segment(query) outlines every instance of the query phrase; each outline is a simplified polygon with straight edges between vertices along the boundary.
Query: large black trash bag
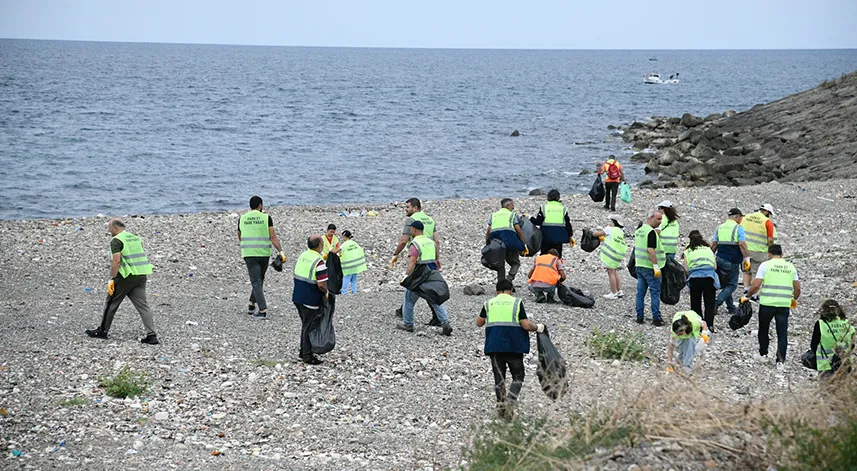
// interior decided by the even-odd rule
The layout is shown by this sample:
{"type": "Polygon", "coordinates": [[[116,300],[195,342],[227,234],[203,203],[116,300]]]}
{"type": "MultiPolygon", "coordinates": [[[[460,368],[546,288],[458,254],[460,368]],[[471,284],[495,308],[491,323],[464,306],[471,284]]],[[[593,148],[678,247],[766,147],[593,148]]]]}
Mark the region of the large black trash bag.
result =
{"type": "Polygon", "coordinates": [[[674,305],[679,303],[681,291],[685,288],[687,280],[687,275],[682,265],[678,262],[671,258],[667,258],[665,266],[661,271],[661,280],[662,278],[660,298],[661,302],[670,305],[674,305]]]}
{"type": "Polygon", "coordinates": [[[732,315],[729,320],[729,325],[732,330],[737,330],[743,327],[749,323],[753,315],[753,310],[752,303],[748,301],[744,303],[739,304],[737,313],[732,315]]]}
{"type": "Polygon", "coordinates": [[[805,367],[814,371],[817,371],[817,361],[816,352],[809,349],[803,353],[800,358],[801,364],[805,367]]]}
{"type": "Polygon", "coordinates": [[[592,231],[588,229],[584,229],[583,234],[580,240],[580,248],[586,252],[593,252],[597,248],[598,248],[601,242],[598,237],[594,237],[592,231]]]}
{"type": "Polygon", "coordinates": [[[636,267],[636,263],[635,258],[633,250],[629,261],[627,265],[627,268],[629,272],[630,276],[636,279],[637,278],[636,267]]]}
{"type": "Polygon", "coordinates": [[[541,230],[534,225],[532,223],[528,218],[521,217],[521,224],[520,226],[526,243],[527,251],[527,257],[533,257],[537,255],[541,248],[542,238],[541,230]]]}
{"type": "Polygon", "coordinates": [[[537,371],[537,376],[543,390],[549,398],[556,400],[563,396],[568,388],[567,371],[567,363],[551,340],[547,328],[541,333],[537,333],[538,366],[537,371]]]}
{"type": "Polygon", "coordinates": [[[589,195],[594,202],[602,202],[605,197],[605,189],[600,174],[598,174],[595,181],[592,186],[589,195]]]}
{"type": "Polygon", "coordinates": [[[413,273],[405,278],[400,285],[413,292],[430,303],[440,305],[447,301],[450,296],[449,288],[442,275],[439,271],[433,270],[426,265],[420,264],[415,268],[413,273]]]}
{"type": "Polygon", "coordinates": [[[342,288],[344,275],[343,275],[340,258],[337,254],[330,253],[326,261],[327,271],[328,274],[327,285],[329,292],[336,294],[340,293],[342,288]]]}
{"type": "Polygon", "coordinates": [[[560,283],[557,287],[557,294],[559,298],[563,303],[574,307],[589,308],[595,307],[595,299],[586,295],[580,290],[572,287],[568,287],[560,283]]]}
{"type": "Polygon", "coordinates": [[[333,321],[333,317],[335,309],[335,294],[330,294],[324,304],[320,315],[315,319],[310,327],[309,336],[313,354],[324,354],[333,350],[335,346],[335,334],[333,321]]]}
{"type": "Polygon", "coordinates": [[[729,283],[729,274],[718,264],[716,271],[720,284],[721,288],[725,288],[729,283]]]}
{"type": "Polygon", "coordinates": [[[481,261],[482,265],[491,270],[499,270],[505,263],[505,259],[506,247],[502,240],[494,238],[490,240],[488,244],[483,247],[481,251],[482,256],[481,261]]]}

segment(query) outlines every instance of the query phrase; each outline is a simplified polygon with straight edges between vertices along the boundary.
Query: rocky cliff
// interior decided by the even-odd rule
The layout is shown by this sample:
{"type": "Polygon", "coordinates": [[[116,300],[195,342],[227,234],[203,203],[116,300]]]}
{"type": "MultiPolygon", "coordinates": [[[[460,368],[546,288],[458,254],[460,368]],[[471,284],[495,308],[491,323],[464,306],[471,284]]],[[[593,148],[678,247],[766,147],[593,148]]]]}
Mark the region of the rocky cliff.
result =
{"type": "Polygon", "coordinates": [[[703,118],[687,114],[679,118],[654,118],[648,123],[635,122],[623,129],[623,139],[641,151],[633,156],[632,160],[646,163],[645,171],[652,178],[641,183],[642,187],[677,187],[715,185],[744,185],[773,181],[805,181],[857,177],[857,72],[823,83],[816,87],[740,113],[728,111],[703,118]]]}

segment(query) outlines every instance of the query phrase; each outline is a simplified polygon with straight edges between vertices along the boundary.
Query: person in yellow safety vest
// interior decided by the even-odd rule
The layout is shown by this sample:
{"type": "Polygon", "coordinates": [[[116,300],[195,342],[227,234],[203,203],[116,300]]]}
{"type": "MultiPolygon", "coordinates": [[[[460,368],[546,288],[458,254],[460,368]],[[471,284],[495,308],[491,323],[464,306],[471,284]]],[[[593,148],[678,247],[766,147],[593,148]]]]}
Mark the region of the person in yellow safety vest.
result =
{"type": "Polygon", "coordinates": [[[108,231],[112,238],[110,244],[111,273],[107,288],[108,294],[100,326],[95,329],[89,329],[85,331],[88,336],[94,338],[107,339],[109,330],[112,324],[116,312],[126,296],[130,299],[140,315],[146,330],[146,337],[141,339],[141,343],[154,345],[159,343],[154,327],[153,316],[147,302],[146,291],[147,275],[153,274],[153,268],[143,248],[141,238],[125,230],[125,224],[119,219],[113,218],[108,223],[108,231]]]}
{"type": "Polygon", "coordinates": [[[551,249],[547,254],[536,257],[534,261],[534,265],[528,275],[528,288],[535,296],[535,303],[553,302],[557,285],[566,279],[565,264],[558,256],[556,249],[551,249]]]}
{"type": "Polygon", "coordinates": [[[821,378],[829,378],[842,366],[846,367],[849,372],[852,364],[842,362],[848,362],[857,343],[857,332],[849,322],[845,313],[837,301],[830,299],[823,301],[819,314],[819,320],[815,322],[809,350],[815,354],[816,364],[816,369],[819,373],[821,378]]]}
{"type": "MultiPolygon", "coordinates": [[[[753,357],[760,362],[768,362],[769,329],[772,320],[776,320],[777,346],[776,366],[778,370],[782,371],[786,357],[788,342],[788,321],[790,310],[797,307],[797,301],[801,293],[801,286],[795,266],[782,258],[783,252],[780,245],[775,244],[768,247],[767,252],[769,259],[761,264],[754,278],[748,294],[749,298],[759,292],[759,329],[758,333],[759,347],[759,353],[753,357]]],[[[742,297],[740,303],[750,302],[748,297],[742,297]]]]}
{"type": "Polygon", "coordinates": [[[666,257],[674,259],[678,250],[678,246],[680,231],[678,216],[672,202],[665,200],[660,203],[657,208],[663,216],[660,226],[656,230],[660,238],[666,257]]]}
{"type": "Polygon", "coordinates": [[[676,312],[673,318],[667,352],[668,371],[672,371],[675,366],[681,365],[685,374],[690,374],[693,362],[697,352],[697,345],[701,336],[705,342],[709,337],[708,326],[694,310],[676,312]],[[678,349],[678,362],[676,363],[674,357],[674,351],[678,349]]]}
{"type": "Polygon", "coordinates": [[[318,365],[324,362],[313,353],[309,333],[312,328],[317,325],[316,321],[323,313],[324,306],[329,296],[329,292],[327,287],[328,275],[327,267],[321,253],[323,249],[322,235],[313,235],[307,238],[307,249],[297,258],[293,273],[294,285],[292,295],[292,300],[298,311],[301,322],[301,331],[299,355],[302,362],[311,365],[318,365]]]}
{"type": "Polygon", "coordinates": [[[623,229],[624,227],[619,216],[614,214],[607,217],[611,221],[611,225],[606,227],[601,231],[593,231],[593,236],[599,238],[602,242],[599,255],[602,267],[606,269],[610,288],[610,293],[602,296],[607,299],[618,299],[624,297],[621,287],[618,269],[624,260],[627,250],[627,246],[623,229]]]}
{"type": "MultiPolygon", "coordinates": [[[[406,274],[411,275],[418,265],[425,265],[428,269],[437,271],[437,251],[435,242],[424,235],[424,224],[415,219],[410,225],[412,241],[408,249],[409,259],[406,274]]],[[[414,307],[419,295],[405,287],[403,305],[403,322],[396,325],[397,329],[409,332],[414,332],[414,307]]],[[[444,306],[440,304],[435,304],[426,299],[432,311],[433,316],[437,316],[441,329],[441,335],[450,336],[453,330],[449,320],[449,315],[444,306]]]]}
{"type": "MultiPolygon", "coordinates": [[[[407,216],[404,222],[404,227],[400,237],[391,262],[391,268],[395,267],[401,252],[405,249],[410,247],[413,237],[411,234],[411,226],[412,222],[417,221],[421,222],[423,226],[423,235],[435,242],[435,266],[437,270],[441,270],[441,263],[440,259],[441,251],[441,246],[438,233],[439,235],[440,230],[434,219],[424,213],[421,207],[421,201],[417,198],[413,197],[406,200],[404,208],[407,216]]],[[[440,326],[441,323],[432,307],[432,319],[426,324],[430,326],[440,326]]],[[[397,317],[403,318],[403,306],[400,306],[395,312],[397,317]]]]}
{"type": "Polygon", "coordinates": [[[652,325],[657,326],[665,325],[661,315],[660,306],[661,276],[661,269],[666,265],[666,258],[661,241],[654,228],[659,227],[663,216],[660,212],[655,211],[648,218],[635,232],[635,241],[634,254],[636,266],[637,284],[635,307],[636,311],[636,323],[644,324],[645,298],[647,290],[650,294],[652,317],[652,325]]]}
{"type": "Polygon", "coordinates": [[[326,231],[322,238],[323,246],[322,256],[326,260],[330,253],[339,254],[341,250],[340,241],[336,234],[337,226],[331,223],[327,227],[326,231]]]}
{"type": "Polygon", "coordinates": [[[501,418],[511,420],[514,416],[514,409],[521,391],[525,375],[523,355],[529,353],[530,345],[529,332],[544,332],[545,328],[543,324],[536,324],[529,320],[525,311],[523,300],[512,296],[512,281],[503,278],[496,285],[497,296],[485,302],[475,323],[479,327],[486,327],[484,353],[490,357],[494,379],[494,388],[497,401],[498,412],[501,418]],[[513,377],[508,392],[506,390],[506,377],[507,367],[513,377]]]}
{"type": "Polygon", "coordinates": [[[719,277],[716,272],[717,264],[715,255],[701,233],[697,229],[689,233],[689,242],[683,254],[684,267],[688,275],[688,283],[690,290],[691,304],[691,310],[699,313],[703,313],[704,319],[710,330],[714,332],[714,319],[716,311],[716,297],[717,291],[720,287],[719,277]]]}
{"type": "Polygon", "coordinates": [[[731,314],[737,314],[737,309],[734,304],[733,295],[738,285],[740,271],[750,269],[746,240],[746,235],[744,229],[740,224],[743,218],[743,212],[738,208],[731,208],[728,212],[728,219],[715,230],[711,247],[712,251],[716,253],[716,263],[718,274],[718,278],[722,277],[725,282],[715,301],[715,312],[722,304],[726,303],[727,311],[731,314]]]}
{"type": "Polygon", "coordinates": [[[486,244],[490,243],[490,239],[500,239],[506,246],[505,262],[497,270],[497,281],[506,278],[513,282],[520,267],[520,261],[519,254],[528,254],[523,232],[520,227],[520,217],[515,211],[514,201],[510,198],[502,198],[501,203],[501,208],[489,217],[485,237],[486,244]],[[508,263],[509,271],[507,276],[505,269],[508,263]]]}
{"type": "Polygon", "coordinates": [[[241,216],[238,223],[238,237],[240,245],[241,255],[247,267],[252,289],[249,299],[248,312],[254,319],[263,320],[267,319],[267,306],[263,288],[264,281],[271,254],[271,244],[277,249],[280,260],[285,263],[286,258],[282,250],[271,216],[263,212],[263,199],[257,195],[250,198],[250,211],[241,216]],[[254,311],[258,302],[258,312],[254,311]]]}
{"type": "Polygon", "coordinates": [[[573,238],[574,233],[569,216],[567,207],[560,202],[560,192],[556,189],[551,189],[547,195],[545,204],[541,206],[537,215],[529,218],[532,224],[539,227],[543,237],[540,249],[541,255],[545,255],[552,249],[556,249],[559,258],[563,257],[563,245],[567,243],[574,249],[576,243],[573,238]]]}
{"type": "Polygon", "coordinates": [[[341,233],[345,240],[342,244],[340,254],[343,277],[343,282],[341,294],[347,294],[350,287],[352,292],[356,294],[358,274],[367,270],[367,265],[364,250],[353,239],[351,231],[345,230],[341,233]]]}
{"type": "MultiPolygon", "coordinates": [[[[752,274],[756,272],[761,263],[767,260],[767,250],[769,246],[775,244],[776,229],[771,219],[774,213],[774,208],[769,204],[762,204],[757,212],[744,216],[741,225],[745,229],[747,247],[750,265],[749,269],[745,268],[743,277],[744,287],[744,296],[746,296],[751,282],[752,274]]],[[[753,302],[758,300],[756,298],[752,298],[753,302]]]]}

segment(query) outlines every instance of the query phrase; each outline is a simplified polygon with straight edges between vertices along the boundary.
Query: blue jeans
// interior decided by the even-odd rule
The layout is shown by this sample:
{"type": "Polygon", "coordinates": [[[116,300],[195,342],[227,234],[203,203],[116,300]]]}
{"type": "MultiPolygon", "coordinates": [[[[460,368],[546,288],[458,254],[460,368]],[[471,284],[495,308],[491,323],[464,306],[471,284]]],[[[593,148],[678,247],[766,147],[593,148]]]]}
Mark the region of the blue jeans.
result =
{"type": "Polygon", "coordinates": [[[660,306],[661,278],[654,278],[654,270],[651,268],[645,268],[637,267],[636,315],[637,319],[644,319],[645,303],[646,292],[649,291],[651,300],[652,320],[662,320],[660,306]]]}
{"type": "MultiPolygon", "coordinates": [[[[416,294],[406,289],[405,288],[403,310],[403,323],[409,326],[413,326],[414,322],[414,307],[416,302],[420,297],[416,294]]],[[[437,305],[429,302],[429,304],[434,311],[441,324],[447,324],[449,320],[448,314],[445,308],[441,305],[437,305]]]]}
{"type": "Polygon", "coordinates": [[[696,347],[698,340],[696,337],[691,336],[690,338],[686,339],[671,340],[676,348],[677,358],[677,362],[683,366],[685,373],[689,373],[691,370],[696,351],[696,347]]]}
{"type": "Polygon", "coordinates": [[[358,274],[357,273],[343,276],[343,280],[341,294],[347,294],[350,286],[352,289],[352,293],[356,294],[357,290],[357,282],[358,274]]]}
{"type": "Polygon", "coordinates": [[[733,295],[737,288],[738,284],[738,279],[740,271],[740,265],[730,262],[718,257],[716,260],[718,270],[723,272],[728,273],[727,282],[717,297],[715,303],[715,309],[717,308],[725,302],[729,312],[734,312],[736,309],[733,298],[733,295]]]}

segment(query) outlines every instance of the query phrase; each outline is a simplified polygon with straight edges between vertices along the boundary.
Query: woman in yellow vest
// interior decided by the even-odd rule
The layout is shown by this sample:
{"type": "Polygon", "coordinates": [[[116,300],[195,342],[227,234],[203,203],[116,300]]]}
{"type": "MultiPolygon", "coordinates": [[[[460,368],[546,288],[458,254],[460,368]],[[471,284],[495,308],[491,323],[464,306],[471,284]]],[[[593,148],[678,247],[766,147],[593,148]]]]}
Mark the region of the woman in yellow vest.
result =
{"type": "Polygon", "coordinates": [[[624,294],[621,289],[620,280],[618,269],[624,259],[627,250],[627,246],[623,229],[624,227],[618,215],[609,215],[611,225],[604,228],[603,231],[594,231],[593,236],[599,238],[602,242],[599,255],[602,266],[606,269],[611,293],[602,296],[607,299],[615,299],[622,298],[624,294]]]}
{"type": "Polygon", "coordinates": [[[678,247],[679,231],[680,231],[677,212],[670,201],[666,200],[660,203],[657,209],[663,216],[660,226],[656,230],[660,238],[666,257],[673,259],[678,251],[678,247]]]}
{"type": "Polygon", "coordinates": [[[715,303],[717,291],[720,287],[719,278],[716,272],[716,261],[715,256],[709,245],[698,230],[692,230],[689,235],[689,242],[683,254],[685,270],[689,273],[688,280],[691,298],[691,310],[702,315],[710,330],[714,331],[713,323],[716,310],[715,303]]]}
{"type": "Polygon", "coordinates": [[[857,332],[850,324],[843,310],[836,300],[828,299],[823,302],[819,315],[819,319],[814,326],[811,341],[810,350],[816,354],[816,368],[822,378],[829,378],[842,366],[846,366],[850,372],[850,365],[840,363],[849,358],[857,342],[857,332]]]}
{"type": "Polygon", "coordinates": [[[695,311],[680,311],[675,314],[673,318],[667,352],[668,371],[672,371],[674,367],[680,365],[686,374],[691,372],[692,364],[697,352],[697,345],[701,337],[705,341],[707,341],[709,334],[706,324],[695,311]],[[677,364],[673,358],[675,349],[679,351],[677,364]]]}
{"type": "Polygon", "coordinates": [[[343,275],[343,281],[341,294],[346,294],[351,286],[351,292],[356,294],[357,290],[357,282],[358,274],[367,270],[367,266],[364,251],[353,239],[350,231],[346,230],[341,233],[345,241],[341,244],[340,256],[343,275]]]}

